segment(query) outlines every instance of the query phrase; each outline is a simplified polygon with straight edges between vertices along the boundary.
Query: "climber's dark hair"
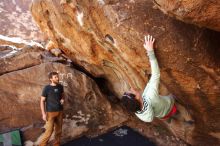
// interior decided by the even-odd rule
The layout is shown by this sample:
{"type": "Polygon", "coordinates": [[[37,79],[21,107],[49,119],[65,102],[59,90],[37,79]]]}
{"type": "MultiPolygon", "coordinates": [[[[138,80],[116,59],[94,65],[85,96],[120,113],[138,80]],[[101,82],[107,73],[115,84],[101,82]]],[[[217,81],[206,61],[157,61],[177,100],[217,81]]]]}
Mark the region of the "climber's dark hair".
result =
{"type": "Polygon", "coordinates": [[[51,79],[53,79],[51,78],[55,75],[59,75],[58,74],[57,72],[51,72],[48,74],[48,78],[51,79]]]}
{"type": "Polygon", "coordinates": [[[125,106],[126,109],[131,112],[136,112],[140,110],[140,104],[138,100],[136,99],[135,98],[135,94],[129,93],[127,93],[125,92],[122,97],[121,100],[122,105],[125,106]]]}

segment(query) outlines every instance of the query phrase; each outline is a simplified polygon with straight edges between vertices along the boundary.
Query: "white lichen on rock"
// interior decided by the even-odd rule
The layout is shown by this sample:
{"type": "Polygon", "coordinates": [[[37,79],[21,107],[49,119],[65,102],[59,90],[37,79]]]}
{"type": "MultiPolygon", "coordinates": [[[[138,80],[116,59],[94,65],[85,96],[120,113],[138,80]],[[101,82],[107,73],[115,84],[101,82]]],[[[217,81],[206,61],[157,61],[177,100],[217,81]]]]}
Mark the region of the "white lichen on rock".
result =
{"type": "Polygon", "coordinates": [[[77,20],[81,27],[82,25],[83,27],[83,16],[84,16],[83,12],[81,12],[77,11],[77,17],[76,15],[77,19],[77,20]]]}

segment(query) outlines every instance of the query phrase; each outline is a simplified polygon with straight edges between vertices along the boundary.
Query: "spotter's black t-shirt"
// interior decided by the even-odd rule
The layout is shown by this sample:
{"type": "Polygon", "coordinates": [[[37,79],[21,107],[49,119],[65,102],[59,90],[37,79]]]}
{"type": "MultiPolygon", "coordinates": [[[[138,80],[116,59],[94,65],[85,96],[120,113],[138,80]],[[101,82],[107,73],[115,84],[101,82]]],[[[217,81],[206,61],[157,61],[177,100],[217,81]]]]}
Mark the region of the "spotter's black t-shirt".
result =
{"type": "Polygon", "coordinates": [[[52,112],[61,111],[63,110],[63,106],[61,105],[60,101],[62,97],[62,93],[64,92],[63,86],[60,84],[55,85],[57,86],[53,86],[49,84],[44,87],[42,92],[42,96],[46,97],[46,111],[48,112],[52,112]]]}

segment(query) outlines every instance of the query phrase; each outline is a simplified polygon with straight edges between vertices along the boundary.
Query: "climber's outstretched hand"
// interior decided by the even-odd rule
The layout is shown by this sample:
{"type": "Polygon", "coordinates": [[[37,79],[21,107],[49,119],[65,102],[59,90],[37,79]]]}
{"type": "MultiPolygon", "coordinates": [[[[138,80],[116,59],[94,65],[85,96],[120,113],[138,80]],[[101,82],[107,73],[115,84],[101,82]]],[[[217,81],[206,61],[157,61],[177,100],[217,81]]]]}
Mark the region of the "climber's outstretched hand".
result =
{"type": "Polygon", "coordinates": [[[154,39],[151,35],[147,35],[146,37],[145,35],[145,39],[144,48],[148,51],[152,51],[153,49],[153,43],[154,45],[155,37],[154,39]]]}

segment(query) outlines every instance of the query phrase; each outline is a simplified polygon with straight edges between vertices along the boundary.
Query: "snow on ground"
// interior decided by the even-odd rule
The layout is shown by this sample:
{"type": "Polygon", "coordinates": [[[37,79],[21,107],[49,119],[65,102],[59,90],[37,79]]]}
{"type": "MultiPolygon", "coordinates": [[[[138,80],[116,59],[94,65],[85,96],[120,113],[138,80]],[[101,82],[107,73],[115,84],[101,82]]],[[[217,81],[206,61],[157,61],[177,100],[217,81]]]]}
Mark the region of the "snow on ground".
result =
{"type": "Polygon", "coordinates": [[[32,41],[29,41],[25,40],[18,37],[10,37],[4,36],[0,34],[0,38],[1,40],[8,41],[14,43],[23,44],[33,46],[37,46],[43,48],[44,48],[40,43],[30,40],[32,41]]]}
{"type": "Polygon", "coordinates": [[[0,57],[1,58],[5,58],[13,55],[17,53],[19,51],[15,50],[12,50],[12,51],[0,57]]]}
{"type": "Polygon", "coordinates": [[[20,50],[21,50],[21,49],[14,47],[16,46],[6,45],[1,45],[1,47],[4,47],[8,49],[2,50],[0,52],[0,58],[5,58],[11,56],[15,54],[20,50]]]}

